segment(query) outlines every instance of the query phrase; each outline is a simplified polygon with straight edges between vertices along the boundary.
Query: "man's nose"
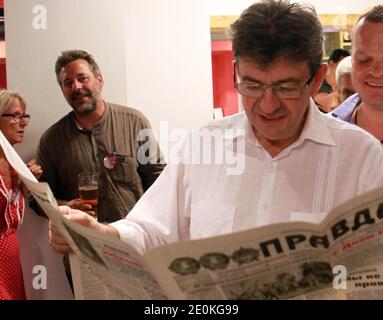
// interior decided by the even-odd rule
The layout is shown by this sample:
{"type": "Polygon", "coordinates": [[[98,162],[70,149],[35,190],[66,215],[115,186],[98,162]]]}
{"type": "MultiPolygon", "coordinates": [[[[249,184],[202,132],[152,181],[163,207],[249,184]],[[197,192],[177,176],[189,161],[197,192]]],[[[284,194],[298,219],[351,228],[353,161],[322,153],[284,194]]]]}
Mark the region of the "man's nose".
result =
{"type": "Polygon", "coordinates": [[[382,77],[383,75],[383,58],[379,58],[381,59],[375,59],[372,64],[371,67],[372,74],[377,77],[382,77]]]}
{"type": "Polygon", "coordinates": [[[266,114],[270,114],[272,113],[280,107],[280,100],[276,95],[273,89],[274,88],[267,87],[269,88],[266,88],[263,94],[260,98],[260,102],[259,106],[262,111],[266,114]]]}
{"type": "Polygon", "coordinates": [[[72,90],[74,90],[74,91],[82,89],[82,86],[81,82],[75,79],[74,79],[72,83],[72,90]]]}
{"type": "Polygon", "coordinates": [[[28,126],[28,122],[26,121],[20,121],[19,126],[22,128],[26,128],[24,127],[28,126]]]}

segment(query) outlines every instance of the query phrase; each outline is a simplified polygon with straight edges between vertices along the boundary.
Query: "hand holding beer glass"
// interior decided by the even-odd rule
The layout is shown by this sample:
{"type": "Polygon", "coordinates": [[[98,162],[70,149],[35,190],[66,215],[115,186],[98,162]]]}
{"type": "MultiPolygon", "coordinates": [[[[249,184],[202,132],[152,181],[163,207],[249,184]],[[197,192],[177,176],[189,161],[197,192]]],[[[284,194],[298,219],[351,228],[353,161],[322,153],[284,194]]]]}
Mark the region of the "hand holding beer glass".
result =
{"type": "Polygon", "coordinates": [[[92,205],[93,209],[94,210],[96,214],[95,218],[97,219],[97,215],[98,195],[98,183],[97,174],[93,173],[81,173],[78,175],[79,185],[78,184],[79,192],[79,196],[82,201],[87,204],[92,205]]]}

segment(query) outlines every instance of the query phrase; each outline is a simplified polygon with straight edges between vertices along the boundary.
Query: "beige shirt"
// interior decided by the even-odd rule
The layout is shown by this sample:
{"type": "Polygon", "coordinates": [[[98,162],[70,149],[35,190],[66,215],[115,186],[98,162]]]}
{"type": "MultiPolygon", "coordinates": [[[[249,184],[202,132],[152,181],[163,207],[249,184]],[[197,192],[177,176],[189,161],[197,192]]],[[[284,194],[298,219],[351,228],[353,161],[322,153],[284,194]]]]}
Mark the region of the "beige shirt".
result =
{"type": "MultiPolygon", "coordinates": [[[[105,111],[100,121],[92,131],[84,130],[78,127],[74,120],[73,111],[68,114],[47,130],[41,138],[38,150],[38,161],[43,169],[43,177],[39,180],[48,182],[56,198],[62,200],[71,200],[79,197],[78,190],[78,172],[97,172],[99,176],[99,192],[98,219],[103,222],[112,222],[125,217],[145,191],[149,188],[164,168],[164,164],[160,164],[160,152],[156,153],[150,164],[142,165],[137,160],[138,151],[143,142],[138,141],[137,137],[140,130],[150,128],[150,124],[143,114],[137,110],[109,103],[105,103],[105,111]],[[112,154],[116,152],[121,160],[111,169],[106,168],[104,164],[104,158],[112,154]]],[[[152,139],[151,143],[157,144],[152,139]]]]}
{"type": "Polygon", "coordinates": [[[275,157],[271,157],[255,138],[245,114],[241,113],[209,124],[204,130],[244,129],[245,134],[232,137],[230,144],[245,143],[244,165],[243,172],[237,175],[227,175],[230,164],[173,164],[169,163],[162,174],[152,187],[140,200],[127,217],[112,224],[118,229],[121,239],[143,251],[159,245],[186,239],[195,239],[223,234],[278,222],[299,221],[319,222],[336,206],[347,200],[367,191],[383,185],[383,153],[380,144],[375,138],[358,127],[323,115],[312,101],[305,125],[299,138],[275,157]]]}

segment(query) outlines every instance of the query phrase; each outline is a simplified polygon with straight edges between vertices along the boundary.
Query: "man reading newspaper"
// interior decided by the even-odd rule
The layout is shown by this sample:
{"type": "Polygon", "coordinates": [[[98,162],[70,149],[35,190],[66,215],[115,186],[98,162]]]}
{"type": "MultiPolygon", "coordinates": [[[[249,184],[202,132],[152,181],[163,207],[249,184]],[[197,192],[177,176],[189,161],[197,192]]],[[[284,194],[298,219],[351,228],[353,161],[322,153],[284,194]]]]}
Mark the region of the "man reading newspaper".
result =
{"type": "MultiPolygon", "coordinates": [[[[312,100],[322,82],[327,66],[322,64],[323,50],[323,39],[322,26],[313,8],[307,5],[285,1],[263,0],[248,7],[232,25],[230,32],[235,57],[234,68],[234,84],[240,94],[245,112],[216,121],[191,134],[183,143],[178,152],[182,161],[175,163],[171,161],[151,188],[146,192],[126,218],[108,225],[101,224],[87,214],[72,209],[64,216],[72,221],[114,236],[128,243],[141,252],[169,243],[190,239],[197,239],[220,235],[281,222],[298,221],[320,222],[333,208],[351,198],[383,185],[383,155],[380,142],[358,127],[323,115],[312,100]],[[225,133],[212,143],[193,148],[196,136],[201,137],[212,131],[225,133]],[[217,146],[223,146],[220,152],[226,155],[231,154],[243,158],[241,170],[233,170],[231,161],[219,161],[230,157],[222,157],[217,146]],[[210,163],[199,162],[195,153],[200,150],[200,158],[210,153],[210,163]]],[[[50,242],[55,251],[63,253],[70,251],[70,246],[52,223],[50,229],[50,242]]]]}

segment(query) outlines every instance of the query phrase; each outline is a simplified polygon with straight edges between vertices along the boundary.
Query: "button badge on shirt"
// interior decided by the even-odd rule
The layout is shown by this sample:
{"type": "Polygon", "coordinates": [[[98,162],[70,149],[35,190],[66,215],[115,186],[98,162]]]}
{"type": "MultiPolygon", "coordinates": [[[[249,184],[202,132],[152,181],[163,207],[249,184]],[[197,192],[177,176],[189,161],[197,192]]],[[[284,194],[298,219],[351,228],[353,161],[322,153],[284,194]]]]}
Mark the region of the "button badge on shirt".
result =
{"type": "Polygon", "coordinates": [[[108,169],[113,169],[115,166],[117,162],[116,157],[113,155],[110,155],[106,156],[103,160],[104,167],[108,169]]]}
{"type": "Polygon", "coordinates": [[[111,170],[112,169],[117,165],[121,164],[124,160],[124,158],[123,156],[118,154],[115,152],[112,153],[114,154],[107,155],[103,160],[104,167],[111,170]]]}

